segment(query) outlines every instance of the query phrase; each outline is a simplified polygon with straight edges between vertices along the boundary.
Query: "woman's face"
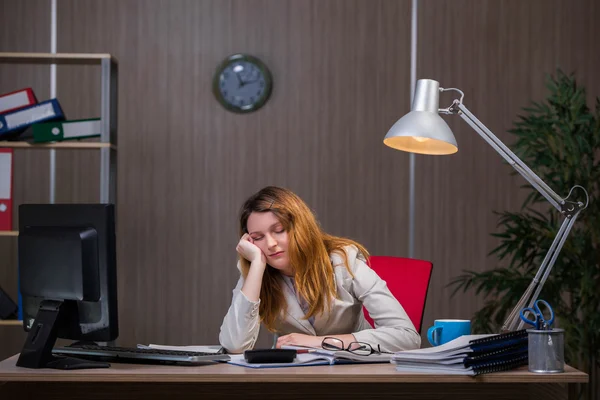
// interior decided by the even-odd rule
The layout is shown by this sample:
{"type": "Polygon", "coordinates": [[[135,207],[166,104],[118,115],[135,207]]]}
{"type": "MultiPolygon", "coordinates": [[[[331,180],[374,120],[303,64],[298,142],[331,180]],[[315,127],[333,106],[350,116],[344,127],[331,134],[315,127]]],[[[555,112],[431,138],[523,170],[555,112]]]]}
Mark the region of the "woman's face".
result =
{"type": "Polygon", "coordinates": [[[266,212],[252,212],[249,216],[247,222],[247,230],[252,241],[265,255],[267,260],[267,264],[287,275],[293,275],[293,271],[290,266],[288,251],[288,235],[283,226],[277,218],[270,210],[266,212]]]}

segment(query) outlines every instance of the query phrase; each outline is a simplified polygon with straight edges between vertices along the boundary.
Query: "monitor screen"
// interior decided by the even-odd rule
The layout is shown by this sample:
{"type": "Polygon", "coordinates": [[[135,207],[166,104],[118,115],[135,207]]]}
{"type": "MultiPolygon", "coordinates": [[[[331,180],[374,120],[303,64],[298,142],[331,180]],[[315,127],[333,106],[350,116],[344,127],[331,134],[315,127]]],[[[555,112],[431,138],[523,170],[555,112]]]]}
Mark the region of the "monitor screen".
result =
{"type": "MultiPolygon", "coordinates": [[[[19,207],[19,233],[18,246],[19,268],[19,283],[22,299],[24,329],[30,332],[28,338],[39,335],[33,329],[42,333],[52,325],[55,338],[51,339],[50,352],[56,338],[61,338],[82,341],[111,341],[118,337],[117,293],[116,280],[116,243],[114,205],[110,204],[24,204],[19,207]]],[[[29,352],[38,351],[39,344],[29,343],[29,352]]],[[[27,353],[28,342],[23,351],[27,353]]]]}

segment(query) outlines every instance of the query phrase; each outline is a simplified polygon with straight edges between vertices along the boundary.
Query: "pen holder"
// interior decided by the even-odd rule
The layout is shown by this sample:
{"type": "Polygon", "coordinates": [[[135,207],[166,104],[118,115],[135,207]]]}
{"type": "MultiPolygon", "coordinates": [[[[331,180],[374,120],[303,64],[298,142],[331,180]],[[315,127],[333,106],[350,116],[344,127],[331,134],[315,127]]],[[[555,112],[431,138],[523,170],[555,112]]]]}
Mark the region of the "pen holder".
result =
{"type": "Polygon", "coordinates": [[[528,371],[536,373],[559,373],[564,372],[564,329],[537,330],[533,329],[528,329],[528,371]]]}

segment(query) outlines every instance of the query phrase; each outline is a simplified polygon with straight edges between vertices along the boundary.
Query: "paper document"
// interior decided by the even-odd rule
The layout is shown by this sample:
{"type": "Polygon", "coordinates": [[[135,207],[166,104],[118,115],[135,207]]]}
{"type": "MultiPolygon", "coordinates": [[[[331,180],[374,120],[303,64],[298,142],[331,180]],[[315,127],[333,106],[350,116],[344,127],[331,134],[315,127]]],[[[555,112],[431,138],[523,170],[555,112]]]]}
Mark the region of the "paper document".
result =
{"type": "Polygon", "coordinates": [[[465,335],[439,346],[397,352],[391,357],[395,360],[402,359],[424,359],[441,360],[455,357],[472,351],[470,347],[470,342],[473,340],[481,339],[495,335],[491,334],[482,334],[480,335],[465,335]]]}
{"type": "Polygon", "coordinates": [[[164,345],[150,344],[148,345],[138,344],[137,347],[140,348],[164,350],[179,351],[200,352],[216,354],[220,354],[224,353],[223,348],[219,345],[192,345],[180,346],[164,345]]]}
{"type": "Polygon", "coordinates": [[[297,355],[293,362],[287,363],[247,363],[243,354],[231,354],[229,364],[253,368],[271,368],[292,367],[307,366],[326,365],[330,365],[335,363],[334,357],[322,354],[310,353],[303,354],[297,354],[297,355]]]}
{"type": "Polygon", "coordinates": [[[325,355],[334,359],[336,363],[383,363],[391,361],[393,354],[391,353],[373,353],[369,355],[361,355],[346,351],[334,351],[317,348],[313,348],[298,346],[284,346],[281,348],[288,349],[303,350],[309,349],[312,355],[325,355]]]}
{"type": "Polygon", "coordinates": [[[404,372],[426,373],[437,374],[459,374],[472,376],[515,368],[527,363],[528,356],[527,333],[519,331],[500,334],[465,335],[439,346],[428,348],[396,352],[392,358],[392,363],[396,364],[396,370],[404,372]]]}

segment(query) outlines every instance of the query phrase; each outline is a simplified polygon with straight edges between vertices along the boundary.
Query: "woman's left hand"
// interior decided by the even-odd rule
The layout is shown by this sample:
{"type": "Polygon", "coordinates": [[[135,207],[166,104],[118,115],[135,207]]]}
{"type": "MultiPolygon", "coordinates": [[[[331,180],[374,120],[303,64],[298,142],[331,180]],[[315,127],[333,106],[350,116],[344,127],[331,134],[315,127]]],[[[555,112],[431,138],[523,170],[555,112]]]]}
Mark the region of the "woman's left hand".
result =
{"type": "Polygon", "coordinates": [[[316,348],[320,348],[324,337],[295,333],[290,334],[279,337],[277,341],[276,348],[280,348],[283,346],[300,346],[316,348]]]}

